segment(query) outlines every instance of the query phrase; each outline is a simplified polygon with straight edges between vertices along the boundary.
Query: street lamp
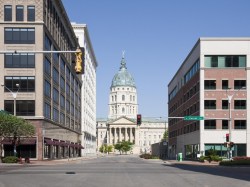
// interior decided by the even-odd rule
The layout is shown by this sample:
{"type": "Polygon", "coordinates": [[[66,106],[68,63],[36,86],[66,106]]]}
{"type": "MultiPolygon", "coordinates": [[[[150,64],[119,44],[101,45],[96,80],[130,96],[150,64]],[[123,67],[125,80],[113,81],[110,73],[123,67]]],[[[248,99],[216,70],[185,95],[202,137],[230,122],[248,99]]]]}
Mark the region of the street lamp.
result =
{"type": "MultiPolygon", "coordinates": [[[[16,84],[16,87],[18,87],[18,90],[16,92],[12,92],[8,87],[3,84],[0,85],[5,88],[12,94],[14,101],[14,116],[16,116],[16,99],[18,92],[20,88],[19,84],[16,84]]],[[[14,143],[13,141],[14,147],[14,155],[15,157],[17,153],[16,149],[17,141],[17,136],[16,134],[17,128],[14,133],[14,138],[13,136],[14,140],[14,143]]]]}
{"type": "Polygon", "coordinates": [[[228,90],[232,89],[231,88],[227,88],[226,91],[228,101],[229,115],[229,120],[228,118],[229,124],[229,144],[230,142],[229,149],[229,159],[232,160],[232,148],[231,144],[232,140],[232,116],[231,105],[231,101],[235,94],[242,89],[246,89],[246,87],[242,87],[237,90],[238,91],[232,92],[234,93],[230,95],[228,92],[228,90]]]}
{"type": "Polygon", "coordinates": [[[8,87],[3,84],[0,85],[5,88],[12,94],[14,101],[14,116],[16,116],[16,99],[18,92],[20,88],[20,85],[18,84],[16,84],[16,87],[19,89],[15,92],[12,92],[8,87]]]}

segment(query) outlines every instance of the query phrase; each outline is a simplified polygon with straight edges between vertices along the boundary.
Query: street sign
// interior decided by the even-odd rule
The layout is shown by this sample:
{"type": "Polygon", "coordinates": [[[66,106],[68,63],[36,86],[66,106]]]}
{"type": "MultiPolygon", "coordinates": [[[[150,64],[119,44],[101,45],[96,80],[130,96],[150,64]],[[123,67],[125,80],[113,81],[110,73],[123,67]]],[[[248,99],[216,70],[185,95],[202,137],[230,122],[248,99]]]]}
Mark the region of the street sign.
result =
{"type": "Polygon", "coordinates": [[[163,141],[163,146],[166,146],[167,144],[167,142],[165,141],[163,141]]]}
{"type": "Polygon", "coordinates": [[[204,120],[204,117],[202,116],[184,116],[184,120],[204,120]]]}

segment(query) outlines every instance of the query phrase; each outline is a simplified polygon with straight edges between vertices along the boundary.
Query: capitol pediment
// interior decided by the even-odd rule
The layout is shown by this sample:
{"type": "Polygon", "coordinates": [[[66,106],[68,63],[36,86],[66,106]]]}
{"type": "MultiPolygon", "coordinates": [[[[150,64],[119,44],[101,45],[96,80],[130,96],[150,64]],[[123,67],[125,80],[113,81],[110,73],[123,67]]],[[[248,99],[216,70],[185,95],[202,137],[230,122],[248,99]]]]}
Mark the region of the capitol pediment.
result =
{"type": "Polygon", "coordinates": [[[116,124],[124,124],[128,125],[129,124],[134,125],[137,123],[132,119],[128,118],[124,116],[122,117],[120,117],[111,121],[109,124],[115,125],[116,124]]]}

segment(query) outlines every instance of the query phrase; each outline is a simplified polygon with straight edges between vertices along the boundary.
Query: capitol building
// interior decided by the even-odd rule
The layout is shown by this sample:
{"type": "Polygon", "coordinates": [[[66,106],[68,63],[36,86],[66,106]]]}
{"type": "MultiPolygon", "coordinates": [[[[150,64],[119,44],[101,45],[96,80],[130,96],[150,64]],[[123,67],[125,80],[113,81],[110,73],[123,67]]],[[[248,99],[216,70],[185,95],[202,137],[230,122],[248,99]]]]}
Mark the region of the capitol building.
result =
{"type": "Polygon", "coordinates": [[[110,88],[109,101],[108,108],[109,106],[109,111],[108,118],[97,118],[97,147],[98,151],[102,145],[114,145],[119,142],[124,141],[129,141],[133,143],[133,154],[150,153],[152,144],[160,142],[167,127],[167,122],[160,118],[153,118],[149,117],[145,118],[142,113],[142,124],[137,126],[136,117],[138,113],[138,102],[136,85],[133,77],[128,71],[126,66],[126,62],[124,56],[123,56],[121,61],[120,68],[113,78],[112,83],[110,88]]]}

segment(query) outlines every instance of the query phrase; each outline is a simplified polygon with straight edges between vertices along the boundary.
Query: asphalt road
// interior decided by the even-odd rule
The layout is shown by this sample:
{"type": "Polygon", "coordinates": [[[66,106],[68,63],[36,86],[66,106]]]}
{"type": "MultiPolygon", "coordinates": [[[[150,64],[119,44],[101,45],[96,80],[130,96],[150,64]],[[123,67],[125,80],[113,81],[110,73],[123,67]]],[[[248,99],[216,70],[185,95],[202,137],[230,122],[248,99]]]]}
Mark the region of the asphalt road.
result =
{"type": "Polygon", "coordinates": [[[67,163],[58,165],[36,166],[10,166],[0,169],[0,187],[239,187],[250,187],[250,167],[232,167],[210,166],[175,164],[170,165],[168,162],[143,160],[137,157],[126,156],[122,156],[113,156],[97,158],[89,160],[78,161],[73,163],[67,163]]]}

